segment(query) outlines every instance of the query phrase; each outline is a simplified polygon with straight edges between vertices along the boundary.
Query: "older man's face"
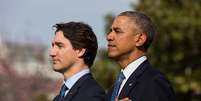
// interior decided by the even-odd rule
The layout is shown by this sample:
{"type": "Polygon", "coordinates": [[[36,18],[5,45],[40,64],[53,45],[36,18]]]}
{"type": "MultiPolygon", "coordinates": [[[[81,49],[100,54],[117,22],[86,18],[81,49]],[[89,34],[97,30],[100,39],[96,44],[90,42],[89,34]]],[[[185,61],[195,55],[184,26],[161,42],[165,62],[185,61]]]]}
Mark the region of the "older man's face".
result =
{"type": "Polygon", "coordinates": [[[111,58],[116,59],[118,60],[122,58],[126,58],[133,53],[136,48],[135,38],[136,34],[135,30],[135,24],[131,22],[129,18],[125,16],[118,16],[114,21],[111,27],[111,32],[107,34],[108,48],[108,56],[111,58]]]}

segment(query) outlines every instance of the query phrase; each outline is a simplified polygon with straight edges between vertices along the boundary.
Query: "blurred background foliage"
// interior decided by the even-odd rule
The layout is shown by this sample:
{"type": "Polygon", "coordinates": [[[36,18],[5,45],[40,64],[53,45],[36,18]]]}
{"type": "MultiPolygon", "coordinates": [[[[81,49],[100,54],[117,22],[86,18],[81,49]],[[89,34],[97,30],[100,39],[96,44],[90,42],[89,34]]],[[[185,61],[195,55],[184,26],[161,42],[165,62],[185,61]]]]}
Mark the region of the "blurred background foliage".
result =
{"type": "MultiPolygon", "coordinates": [[[[157,29],[157,35],[154,42],[149,50],[148,55],[149,60],[155,67],[159,69],[168,77],[170,81],[173,86],[176,93],[177,101],[201,101],[201,12],[201,0],[138,0],[138,3],[131,3],[132,10],[140,11],[151,17],[157,29]]],[[[0,39],[0,50],[1,48],[0,57],[0,101],[51,101],[54,96],[58,94],[62,80],[62,78],[58,79],[58,77],[55,78],[54,72],[51,68],[48,57],[47,59],[48,54],[47,47],[42,45],[25,44],[21,44],[9,42],[4,42],[3,45],[0,39]]],[[[107,57],[107,49],[99,49],[97,58],[92,68],[92,72],[97,80],[107,91],[112,85],[114,81],[116,76],[120,69],[116,63],[107,57]]],[[[104,17],[105,23],[105,33],[107,33],[115,16],[113,13],[109,13],[104,17]]]]}
{"type": "MultiPolygon", "coordinates": [[[[142,12],[147,15],[150,16],[154,23],[158,32],[154,41],[148,53],[148,57],[151,63],[156,67],[162,71],[169,79],[174,88],[177,97],[177,101],[201,101],[201,0],[139,0],[138,4],[131,4],[131,6],[134,10],[142,12]]],[[[96,62],[93,69],[94,74],[99,82],[105,89],[109,89],[114,81],[116,73],[118,73],[119,69],[118,65],[114,62],[108,59],[106,54],[107,54],[105,49],[99,51],[99,58],[96,62]]],[[[107,33],[115,16],[111,12],[105,16],[105,33],[107,33]]]]}

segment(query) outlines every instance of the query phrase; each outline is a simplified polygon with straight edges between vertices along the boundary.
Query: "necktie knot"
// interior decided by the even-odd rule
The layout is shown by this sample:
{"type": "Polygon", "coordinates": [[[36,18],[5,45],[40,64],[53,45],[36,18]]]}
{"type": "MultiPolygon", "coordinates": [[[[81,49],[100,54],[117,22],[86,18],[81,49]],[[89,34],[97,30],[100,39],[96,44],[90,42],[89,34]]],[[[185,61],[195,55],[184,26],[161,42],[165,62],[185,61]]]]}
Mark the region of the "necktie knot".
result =
{"type": "Polygon", "coordinates": [[[111,101],[115,101],[115,97],[116,99],[118,96],[118,94],[121,84],[125,78],[124,74],[122,73],[124,72],[120,72],[114,86],[113,92],[111,97],[111,101]]]}
{"type": "Polygon", "coordinates": [[[124,74],[122,73],[124,72],[120,72],[118,76],[118,82],[122,82],[125,78],[124,74]]]}

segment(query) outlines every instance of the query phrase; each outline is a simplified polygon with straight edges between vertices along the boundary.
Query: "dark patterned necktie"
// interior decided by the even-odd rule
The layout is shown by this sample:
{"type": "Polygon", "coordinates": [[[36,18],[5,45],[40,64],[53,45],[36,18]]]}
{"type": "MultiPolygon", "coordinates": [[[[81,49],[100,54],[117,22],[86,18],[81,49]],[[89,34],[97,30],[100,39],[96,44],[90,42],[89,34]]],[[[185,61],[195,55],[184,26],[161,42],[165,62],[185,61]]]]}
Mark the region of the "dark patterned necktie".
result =
{"type": "Polygon", "coordinates": [[[111,101],[115,101],[116,97],[117,98],[120,87],[120,86],[122,82],[125,78],[124,74],[122,73],[124,72],[120,72],[116,81],[115,82],[115,83],[112,95],[111,97],[111,101]]]}
{"type": "Polygon", "coordinates": [[[64,99],[65,93],[68,89],[69,88],[65,86],[67,85],[63,84],[62,88],[61,86],[60,94],[60,98],[62,101],[63,97],[64,99]]]}

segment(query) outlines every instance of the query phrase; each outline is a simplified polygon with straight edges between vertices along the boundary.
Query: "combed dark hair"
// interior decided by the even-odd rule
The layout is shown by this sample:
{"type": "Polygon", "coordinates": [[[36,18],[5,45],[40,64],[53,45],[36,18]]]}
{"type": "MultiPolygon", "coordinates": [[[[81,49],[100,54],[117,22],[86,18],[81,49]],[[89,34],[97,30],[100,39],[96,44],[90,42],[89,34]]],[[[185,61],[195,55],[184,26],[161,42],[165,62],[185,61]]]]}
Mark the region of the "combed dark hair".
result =
{"type": "Polygon", "coordinates": [[[147,34],[147,39],[144,45],[143,44],[143,49],[144,47],[145,51],[147,51],[153,40],[156,33],[156,30],[154,25],[149,17],[142,13],[134,11],[126,11],[121,13],[117,16],[126,16],[130,18],[137,27],[138,28],[134,30],[137,30],[139,32],[143,32],[147,34]]]}
{"type": "Polygon", "coordinates": [[[71,43],[74,49],[78,49],[85,48],[86,50],[86,51],[83,56],[85,64],[86,64],[90,67],[91,67],[95,58],[97,51],[98,46],[97,41],[96,35],[94,33],[92,29],[89,25],[82,22],[70,22],[66,23],[60,23],[53,26],[53,27],[57,28],[56,29],[55,33],[59,31],[61,31],[63,32],[65,37],[70,40],[71,43]]]}

